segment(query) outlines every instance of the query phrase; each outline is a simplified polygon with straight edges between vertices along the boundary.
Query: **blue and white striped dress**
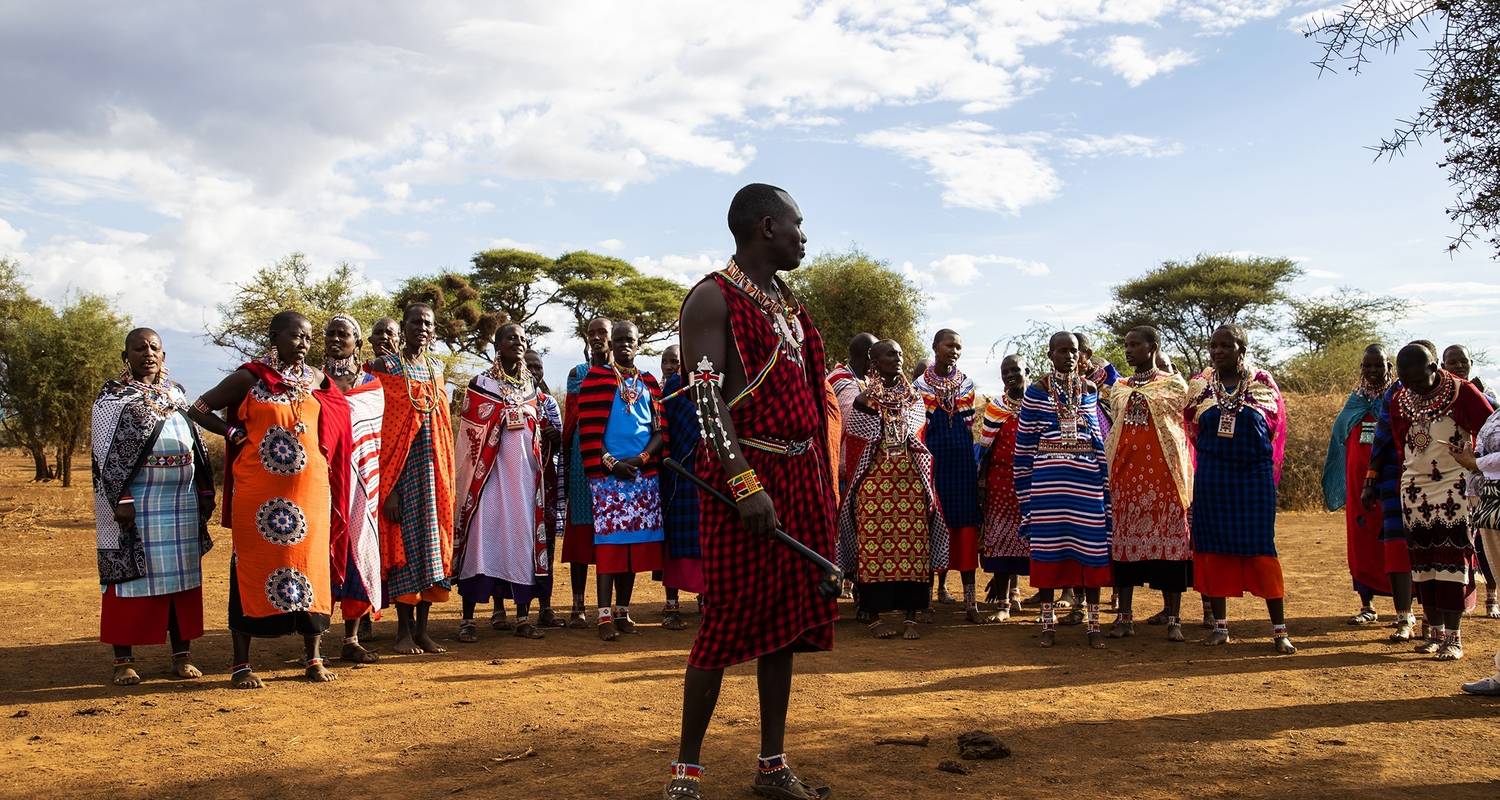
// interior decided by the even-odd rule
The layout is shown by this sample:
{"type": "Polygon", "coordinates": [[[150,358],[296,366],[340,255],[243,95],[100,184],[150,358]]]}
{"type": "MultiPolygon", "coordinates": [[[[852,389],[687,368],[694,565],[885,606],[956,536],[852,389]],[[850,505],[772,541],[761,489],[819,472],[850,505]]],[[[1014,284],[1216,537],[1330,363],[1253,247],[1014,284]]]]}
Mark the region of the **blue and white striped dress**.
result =
{"type": "Polygon", "coordinates": [[[1019,416],[1014,459],[1015,487],[1022,517],[1021,533],[1029,542],[1034,576],[1039,564],[1059,564],[1073,560],[1086,569],[1106,569],[1110,566],[1112,521],[1104,443],[1098,428],[1097,393],[1084,393],[1080,399],[1076,437],[1064,439],[1054,401],[1041,384],[1033,384],[1025,391],[1019,416]]]}

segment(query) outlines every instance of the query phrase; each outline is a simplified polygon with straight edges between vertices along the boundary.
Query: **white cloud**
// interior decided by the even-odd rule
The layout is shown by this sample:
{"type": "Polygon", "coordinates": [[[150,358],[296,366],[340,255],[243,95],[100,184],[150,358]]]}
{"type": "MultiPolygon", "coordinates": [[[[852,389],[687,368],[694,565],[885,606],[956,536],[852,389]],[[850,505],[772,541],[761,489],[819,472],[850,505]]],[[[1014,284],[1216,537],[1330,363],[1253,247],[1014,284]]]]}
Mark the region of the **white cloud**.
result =
{"type": "Polygon", "coordinates": [[[1431,295],[1445,296],[1500,295],[1500,284],[1470,281],[1439,282],[1425,282],[1402,284],[1391,288],[1388,293],[1400,297],[1431,295]]]}
{"type": "Polygon", "coordinates": [[[520,241],[505,237],[491,239],[487,243],[485,248],[492,249],[512,249],[538,253],[542,253],[544,249],[542,245],[534,243],[520,241]]]}
{"type": "Polygon", "coordinates": [[[1221,34],[1251,22],[1276,17],[1302,0],[1187,0],[1178,11],[1179,16],[1198,25],[1206,34],[1221,34]]]}
{"type": "Polygon", "coordinates": [[[890,150],[925,164],[928,174],[944,187],[942,198],[945,205],[1016,214],[1025,206],[1050,200],[1061,190],[1062,182],[1049,164],[1030,147],[1010,144],[1008,138],[982,123],[964,121],[936,128],[902,128],[876,131],[860,136],[858,140],[865,145],[890,150]]]}
{"type": "Polygon", "coordinates": [[[425,231],[408,231],[401,234],[401,241],[408,246],[416,246],[424,244],[430,241],[430,234],[425,231]]]}
{"type": "Polygon", "coordinates": [[[960,286],[968,286],[981,276],[981,266],[994,265],[1009,267],[1026,276],[1044,276],[1051,272],[1045,263],[998,255],[949,254],[929,263],[928,270],[936,276],[944,283],[960,286]]]}
{"type": "Polygon", "coordinates": [[[1126,80],[1130,86],[1137,87],[1154,77],[1166,74],[1176,69],[1196,62],[1197,57],[1189,51],[1174,49],[1155,54],[1149,53],[1143,39],[1133,36],[1122,35],[1111,37],[1107,50],[1095,58],[1095,63],[1109,69],[1126,80]]]}
{"type": "Polygon", "coordinates": [[[490,212],[496,208],[494,204],[488,201],[478,201],[476,202],[466,202],[461,205],[461,209],[466,212],[472,214],[481,214],[490,212]]]}
{"type": "MultiPolygon", "coordinates": [[[[1322,269],[1310,269],[1306,271],[1305,276],[1309,278],[1328,280],[1335,280],[1343,278],[1344,274],[1339,272],[1322,269]]],[[[1300,263],[1302,259],[1292,259],[1300,263]]]]}
{"type": "Polygon", "coordinates": [[[693,285],[709,273],[722,267],[727,257],[712,253],[701,253],[694,255],[639,256],[630,260],[632,264],[645,275],[666,278],[684,285],[693,285]]]}
{"type": "Polygon", "coordinates": [[[1311,30],[1315,30],[1326,23],[1337,19],[1346,8],[1345,3],[1339,3],[1303,13],[1294,15],[1286,20],[1286,30],[1301,34],[1311,30]]]}
{"type": "Polygon", "coordinates": [[[1052,149],[1070,158],[1091,158],[1109,155],[1155,157],[1180,154],[1181,145],[1160,143],[1154,138],[1131,134],[1072,136],[1060,136],[1044,132],[1004,134],[981,122],[961,121],[937,127],[908,127],[879,130],[861,135],[856,141],[867,146],[890,150],[925,165],[927,173],[943,187],[942,198],[945,205],[1016,214],[1024,207],[1053,199],[1064,185],[1044,153],[1052,149]]]}
{"type": "Polygon", "coordinates": [[[625,247],[625,243],[619,239],[615,238],[610,238],[601,241],[596,244],[597,247],[606,252],[617,252],[625,247]]]}
{"type": "Polygon", "coordinates": [[[6,219],[0,218],[0,257],[4,257],[14,255],[20,252],[26,237],[26,231],[13,227],[6,219]]]}

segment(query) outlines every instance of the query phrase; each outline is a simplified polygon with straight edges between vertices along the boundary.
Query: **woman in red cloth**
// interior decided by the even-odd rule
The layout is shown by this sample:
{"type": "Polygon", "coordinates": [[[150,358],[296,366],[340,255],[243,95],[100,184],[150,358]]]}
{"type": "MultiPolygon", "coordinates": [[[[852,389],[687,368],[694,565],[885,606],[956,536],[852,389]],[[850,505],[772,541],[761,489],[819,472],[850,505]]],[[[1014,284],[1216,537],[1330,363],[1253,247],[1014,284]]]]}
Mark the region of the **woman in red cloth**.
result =
{"type": "Polygon", "coordinates": [[[692,289],[682,310],[682,349],[707,451],[699,462],[701,478],[734,494],[737,509],[705,495],[701,507],[701,542],[705,583],[703,618],[686,671],[680,748],[663,795],[669,800],[695,800],[700,797],[702,742],[716,704],[725,666],[757,659],[762,751],[751,788],[764,797],[812,800],[828,796],[828,789],[805,784],[792,770],[783,751],[795,652],[831,649],[837,605],[814,592],[821,573],[808,562],[767,535],[778,527],[827,558],[833,555],[835,501],[826,442],[824,345],[807,312],[774,273],[798,267],[806,250],[800,209],[782,189],[754,183],[737,192],[727,217],[736,242],[735,259],[692,289]]]}
{"type": "Polygon", "coordinates": [[[1364,625],[1379,621],[1372,601],[1376,595],[1391,596],[1391,584],[1380,536],[1382,517],[1378,506],[1365,506],[1360,497],[1364,478],[1369,468],[1380,404],[1391,384],[1391,365],[1387,352],[1380,344],[1371,344],[1364,352],[1361,362],[1359,384],[1350,395],[1333,424],[1322,479],[1325,507],[1330,511],[1344,510],[1346,520],[1347,558],[1354,589],[1361,599],[1361,609],[1347,621],[1351,625],[1364,625]]]}

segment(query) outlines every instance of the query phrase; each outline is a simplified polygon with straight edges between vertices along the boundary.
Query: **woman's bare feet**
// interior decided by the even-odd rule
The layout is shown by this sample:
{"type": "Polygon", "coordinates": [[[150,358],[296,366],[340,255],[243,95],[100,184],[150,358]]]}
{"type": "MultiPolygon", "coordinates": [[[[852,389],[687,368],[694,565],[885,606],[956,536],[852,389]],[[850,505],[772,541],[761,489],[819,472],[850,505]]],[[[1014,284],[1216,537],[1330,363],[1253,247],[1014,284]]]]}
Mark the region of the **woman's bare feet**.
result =
{"type": "Polygon", "coordinates": [[[307,661],[305,669],[305,675],[309,681],[316,682],[330,682],[336,679],[336,674],[326,668],[322,658],[317,658],[307,661]]]}
{"type": "Polygon", "coordinates": [[[132,686],[141,683],[141,677],[133,668],[131,660],[118,663],[114,664],[112,680],[113,685],[118,686],[132,686]]]}
{"type": "Polygon", "coordinates": [[[439,645],[424,631],[413,635],[413,640],[423,653],[432,654],[441,654],[447,652],[446,648],[439,645]]]}
{"type": "Polygon", "coordinates": [[[878,618],[868,626],[873,637],[877,639],[889,639],[894,638],[897,634],[897,630],[889,625],[878,619],[878,618]]]}
{"type": "Polygon", "coordinates": [[[1229,630],[1223,628],[1216,628],[1209,633],[1203,641],[1204,646],[1215,646],[1227,644],[1230,640],[1229,630]]]}
{"type": "Polygon", "coordinates": [[[1056,631],[1052,629],[1042,630],[1040,637],[1040,646],[1046,648],[1054,647],[1056,631]]]}
{"type": "Polygon", "coordinates": [[[396,654],[405,655],[417,655],[423,653],[423,649],[416,643],[415,639],[410,632],[404,631],[399,633],[398,637],[393,646],[393,650],[396,654]]]}
{"type": "Polygon", "coordinates": [[[620,633],[615,623],[612,619],[604,619],[599,622],[597,626],[598,635],[601,641],[609,642],[616,641],[619,637],[620,633]]]}
{"type": "Polygon", "coordinates": [[[921,638],[917,628],[917,624],[915,620],[906,620],[904,623],[904,631],[901,637],[906,640],[916,640],[921,638]]]}
{"type": "Polygon", "coordinates": [[[354,664],[367,664],[376,663],[379,659],[378,654],[363,647],[360,643],[356,642],[347,642],[343,644],[340,656],[340,660],[354,664]]]}
{"type": "Polygon", "coordinates": [[[258,689],[263,688],[263,682],[247,665],[233,670],[230,677],[232,689],[258,689]]]}
{"type": "Polygon", "coordinates": [[[201,678],[203,674],[200,669],[192,663],[190,654],[184,653],[179,654],[174,654],[172,658],[172,673],[176,678],[183,679],[194,679],[201,678]]]}
{"type": "Polygon", "coordinates": [[[1105,635],[1101,630],[1092,630],[1087,632],[1087,638],[1089,645],[1092,649],[1106,649],[1105,635]]]}
{"type": "Polygon", "coordinates": [[[1174,642],[1186,642],[1185,637],[1183,633],[1181,624],[1177,622],[1167,624],[1167,640],[1174,642]]]}
{"type": "Polygon", "coordinates": [[[1284,635],[1275,637],[1274,642],[1275,649],[1278,654],[1285,655],[1295,654],[1298,650],[1292,643],[1289,637],[1284,635]]]}

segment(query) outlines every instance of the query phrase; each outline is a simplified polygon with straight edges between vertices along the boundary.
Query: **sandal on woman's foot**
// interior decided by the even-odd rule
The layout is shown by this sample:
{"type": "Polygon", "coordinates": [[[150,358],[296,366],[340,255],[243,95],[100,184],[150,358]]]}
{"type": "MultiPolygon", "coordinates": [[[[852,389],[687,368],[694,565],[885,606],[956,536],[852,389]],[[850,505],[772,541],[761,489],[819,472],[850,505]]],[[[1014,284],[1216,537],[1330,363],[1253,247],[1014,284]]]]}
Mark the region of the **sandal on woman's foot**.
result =
{"type": "Polygon", "coordinates": [[[1273,643],[1275,650],[1278,654],[1285,655],[1295,654],[1298,650],[1292,643],[1289,636],[1276,636],[1273,643]]]}
{"type": "Polygon", "coordinates": [[[141,682],[141,678],[137,671],[133,669],[133,659],[120,659],[115,661],[113,668],[112,684],[116,686],[130,686],[137,685],[141,682]]]}
{"type": "Polygon", "coordinates": [[[458,641],[462,643],[474,643],[478,641],[477,630],[477,624],[471,619],[460,622],[458,630],[458,641]]]}
{"type": "Polygon", "coordinates": [[[1049,648],[1054,646],[1056,633],[1054,629],[1046,629],[1041,632],[1040,636],[1039,645],[1045,648],[1049,648]]]}
{"type": "Polygon", "coordinates": [[[1167,624],[1167,640],[1174,642],[1186,642],[1182,629],[1181,623],[1174,623],[1167,624]]]}
{"type": "Polygon", "coordinates": [[[687,626],[680,611],[673,610],[664,612],[662,619],[661,628],[668,630],[684,630],[687,626]]]}
{"type": "Polygon", "coordinates": [[[1133,637],[1135,633],[1133,621],[1126,621],[1117,619],[1113,624],[1108,634],[1108,638],[1120,638],[1133,637]]]}
{"type": "Polygon", "coordinates": [[[321,683],[326,682],[330,682],[336,679],[337,675],[326,669],[322,657],[306,660],[304,674],[309,681],[321,683]]]}
{"type": "Polygon", "coordinates": [[[357,642],[343,644],[340,656],[342,661],[354,664],[370,664],[378,662],[379,658],[378,654],[365,648],[357,642]]]}
{"type": "Polygon", "coordinates": [[[545,638],[545,634],[540,631],[537,627],[529,621],[517,621],[514,631],[514,636],[526,639],[537,640],[545,638]]]}
{"type": "Polygon", "coordinates": [[[172,655],[172,673],[175,678],[187,680],[196,679],[202,677],[202,671],[191,662],[191,655],[187,653],[177,653],[172,655]]]}
{"type": "Polygon", "coordinates": [[[614,623],[617,629],[621,634],[630,635],[634,635],[639,633],[638,627],[634,620],[627,615],[614,616],[614,623]]]}
{"type": "Polygon", "coordinates": [[[1149,618],[1144,622],[1149,625],[1156,626],[1168,624],[1168,620],[1171,615],[1164,609],[1149,618]]]}
{"type": "Polygon", "coordinates": [[[1436,654],[1437,661],[1454,661],[1462,659],[1464,654],[1463,648],[1460,643],[1450,641],[1442,644],[1436,654]]]}
{"type": "Polygon", "coordinates": [[[614,621],[612,620],[605,620],[598,623],[597,628],[599,637],[602,641],[609,642],[616,641],[619,637],[620,633],[614,621]]]}
{"type": "Polygon", "coordinates": [[[562,628],[566,624],[563,620],[559,618],[554,609],[550,608],[540,609],[537,625],[541,628],[562,628]]]}
{"type": "Polygon", "coordinates": [[[1087,639],[1089,646],[1093,649],[1106,649],[1105,636],[1101,630],[1092,630],[1087,632],[1087,639]]]}
{"type": "Polygon", "coordinates": [[[982,624],[988,620],[981,616],[980,612],[977,606],[970,606],[965,611],[964,619],[970,624],[982,624]]]}
{"type": "Polygon", "coordinates": [[[1489,677],[1480,680],[1468,683],[1462,684],[1461,689],[1465,692],[1471,694],[1485,696],[1500,696],[1500,677],[1489,677]]]}
{"type": "Polygon", "coordinates": [[[1230,635],[1228,629],[1216,628],[1208,634],[1203,641],[1203,645],[1210,646],[1227,645],[1230,641],[1230,635]]]}
{"type": "Polygon", "coordinates": [[[1377,612],[1372,608],[1367,608],[1362,609],[1347,620],[1347,624],[1352,625],[1364,625],[1378,622],[1379,618],[1377,612]]]}
{"type": "Polygon", "coordinates": [[[789,766],[784,765],[779,769],[771,772],[759,771],[751,785],[752,792],[757,796],[782,800],[823,800],[832,796],[831,788],[824,786],[813,786],[803,781],[794,774],[789,766]]]}
{"type": "Polygon", "coordinates": [[[1414,652],[1428,655],[1435,654],[1442,648],[1442,642],[1429,639],[1416,646],[1414,652]]]}
{"type": "Polygon", "coordinates": [[[906,640],[917,640],[921,638],[917,628],[917,621],[908,619],[904,621],[904,631],[901,637],[906,640]]]}
{"type": "Polygon", "coordinates": [[[1490,619],[1500,619],[1500,601],[1492,600],[1486,600],[1486,616],[1490,619]]]}
{"type": "Polygon", "coordinates": [[[1059,624],[1072,626],[1082,624],[1085,620],[1085,613],[1080,609],[1074,608],[1065,616],[1059,620],[1059,624]]]}
{"type": "Polygon", "coordinates": [[[1003,606],[1002,607],[984,618],[983,621],[987,624],[1004,622],[1009,620],[1011,616],[1011,611],[1007,608],[1003,606]]]}
{"type": "Polygon", "coordinates": [[[1401,643],[1409,642],[1413,637],[1413,626],[1409,619],[1402,618],[1398,618],[1394,631],[1389,637],[1390,642],[1401,643]]]}
{"type": "Polygon", "coordinates": [[[492,628],[497,631],[509,631],[513,629],[513,625],[508,618],[504,611],[497,611],[492,614],[490,622],[492,628]]]}
{"type": "Polygon", "coordinates": [[[589,628],[589,623],[585,611],[580,607],[574,607],[569,614],[569,618],[566,624],[569,629],[582,630],[589,628]]]}

